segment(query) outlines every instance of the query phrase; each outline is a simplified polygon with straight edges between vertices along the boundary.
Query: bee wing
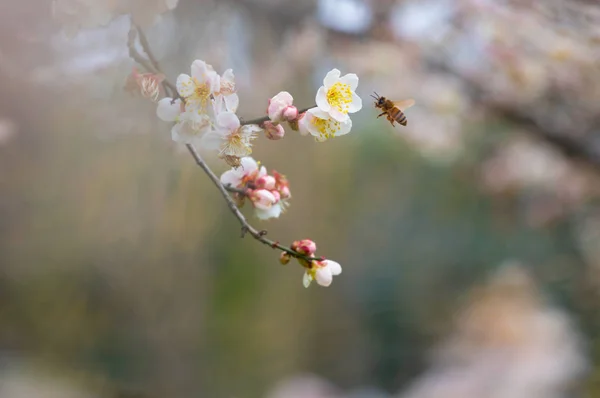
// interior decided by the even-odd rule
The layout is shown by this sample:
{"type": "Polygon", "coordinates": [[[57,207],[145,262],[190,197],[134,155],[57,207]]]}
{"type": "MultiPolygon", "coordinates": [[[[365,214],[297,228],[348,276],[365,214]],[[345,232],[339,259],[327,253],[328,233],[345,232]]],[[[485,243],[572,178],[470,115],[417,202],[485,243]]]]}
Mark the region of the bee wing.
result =
{"type": "Polygon", "coordinates": [[[414,99],[405,99],[407,100],[395,101],[393,102],[396,107],[403,111],[415,105],[415,103],[414,99]]]}

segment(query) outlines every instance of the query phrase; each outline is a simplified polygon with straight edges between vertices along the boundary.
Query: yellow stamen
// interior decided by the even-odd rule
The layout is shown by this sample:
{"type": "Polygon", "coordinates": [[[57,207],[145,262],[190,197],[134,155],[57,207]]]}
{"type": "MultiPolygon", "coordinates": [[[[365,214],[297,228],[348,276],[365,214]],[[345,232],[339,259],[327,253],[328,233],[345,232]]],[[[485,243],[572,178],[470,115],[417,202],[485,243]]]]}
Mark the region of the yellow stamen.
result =
{"type": "Polygon", "coordinates": [[[318,140],[325,141],[326,139],[333,138],[336,132],[340,130],[341,123],[333,119],[323,119],[316,117],[314,117],[311,122],[315,128],[319,131],[321,137],[317,137],[318,140]]]}
{"type": "Polygon", "coordinates": [[[195,78],[193,78],[194,86],[194,91],[191,96],[187,98],[187,100],[199,103],[202,109],[204,109],[211,94],[210,89],[206,83],[201,83],[195,78]]]}
{"type": "Polygon", "coordinates": [[[344,114],[348,114],[349,106],[352,102],[352,92],[350,86],[341,82],[337,82],[328,89],[327,94],[327,100],[330,105],[336,109],[344,114]]]}

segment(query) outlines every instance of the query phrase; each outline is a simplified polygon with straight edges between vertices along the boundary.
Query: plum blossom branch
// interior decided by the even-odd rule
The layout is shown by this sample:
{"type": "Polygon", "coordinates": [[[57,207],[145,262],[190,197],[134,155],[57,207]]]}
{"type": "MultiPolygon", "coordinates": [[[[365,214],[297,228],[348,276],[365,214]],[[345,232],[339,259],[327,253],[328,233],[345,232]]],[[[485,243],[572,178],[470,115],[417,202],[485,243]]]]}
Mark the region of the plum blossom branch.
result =
{"type": "Polygon", "coordinates": [[[194,159],[196,163],[207,175],[220,192],[225,200],[230,210],[239,221],[242,226],[242,237],[247,233],[260,242],[274,249],[278,249],[295,258],[299,258],[309,262],[316,261],[323,261],[324,257],[315,257],[307,256],[277,242],[266,238],[267,230],[259,230],[249,224],[245,217],[241,212],[227,191],[246,194],[245,190],[238,189],[223,185],[219,179],[204,161],[196,149],[193,144],[185,144],[188,150],[194,159]]]}
{"type": "Polygon", "coordinates": [[[143,96],[157,102],[156,113],[159,119],[172,123],[171,134],[173,141],[183,143],[198,165],[218,189],[233,214],[241,224],[242,237],[249,233],[255,240],[281,252],[279,259],[281,264],[286,264],[294,257],[305,270],[302,282],[306,288],[314,281],[323,286],[330,286],[333,277],[343,272],[340,263],[316,256],[316,244],[310,239],[295,240],[289,247],[265,237],[267,231],[257,229],[250,224],[240,210],[246,199],[250,201],[258,218],[266,219],[280,216],[289,205],[291,194],[287,178],[274,170],[268,175],[266,167],[250,157],[252,142],[259,131],[263,131],[269,140],[282,139],[285,133],[282,123],[287,122],[292,130],[297,131],[302,135],[312,135],[317,143],[349,133],[352,124],[349,115],[361,109],[362,101],[355,92],[359,78],[354,74],[341,75],[339,70],[333,69],[325,77],[315,99],[317,105],[300,111],[293,104],[293,98],[290,93],[282,91],[270,99],[267,109],[267,116],[242,122],[236,113],[239,103],[233,72],[230,68],[220,76],[211,65],[201,60],[192,62],[190,75],[183,73],[178,76],[176,86],[166,79],[143,31],[132,22],[127,43],[131,57],[145,69],[147,73],[139,74],[134,67],[133,77],[143,96]],[[218,178],[196,150],[197,145],[219,151],[219,157],[232,167],[218,178]],[[164,92],[173,96],[157,100],[161,93],[159,83],[163,84],[164,92]],[[136,37],[146,55],[142,56],[136,49],[136,37]]]}
{"type": "MultiPolygon", "coordinates": [[[[145,35],[140,27],[135,25],[132,23],[128,36],[127,45],[130,57],[145,68],[149,72],[156,74],[160,74],[162,73],[159,65],[150,48],[149,44],[145,35]],[[148,57],[148,60],[138,52],[135,46],[136,37],[139,37],[140,43],[148,57]]],[[[167,94],[175,98],[179,98],[179,97],[176,87],[166,79],[163,79],[162,84],[167,94]]]]}

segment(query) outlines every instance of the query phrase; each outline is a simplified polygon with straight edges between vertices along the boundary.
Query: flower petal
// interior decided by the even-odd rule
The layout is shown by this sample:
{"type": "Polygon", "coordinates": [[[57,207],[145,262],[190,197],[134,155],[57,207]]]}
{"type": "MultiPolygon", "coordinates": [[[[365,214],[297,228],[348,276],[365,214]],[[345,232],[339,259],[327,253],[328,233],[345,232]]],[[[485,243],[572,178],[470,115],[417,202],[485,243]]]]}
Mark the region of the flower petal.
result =
{"type": "Polygon", "coordinates": [[[352,95],[352,101],[349,105],[348,113],[354,113],[358,111],[362,108],[362,100],[357,94],[353,92],[352,95]]]}
{"type": "Polygon", "coordinates": [[[221,78],[221,84],[226,83],[234,83],[235,77],[232,69],[229,69],[225,70],[221,78]]]}
{"type": "Polygon", "coordinates": [[[214,131],[210,131],[202,136],[201,143],[201,147],[212,150],[220,150],[222,145],[225,141],[224,137],[220,132],[214,131]]]}
{"type": "Polygon", "coordinates": [[[227,111],[221,113],[217,115],[217,122],[218,126],[230,131],[235,130],[240,127],[240,123],[239,119],[236,114],[232,112],[227,111]]]}
{"type": "Polygon", "coordinates": [[[191,66],[191,76],[197,79],[201,82],[205,82],[207,75],[210,70],[207,63],[205,61],[201,60],[194,60],[191,66]]]}
{"type": "Polygon", "coordinates": [[[282,209],[279,203],[276,204],[271,206],[270,208],[266,209],[261,209],[257,207],[255,209],[255,213],[257,217],[257,218],[262,219],[276,218],[280,216],[282,209]]]}
{"type": "Polygon", "coordinates": [[[349,73],[340,78],[340,82],[344,84],[348,84],[349,85],[351,90],[355,91],[358,85],[359,79],[357,75],[353,73],[349,73]]]}
{"type": "Polygon", "coordinates": [[[243,173],[237,170],[233,169],[227,171],[222,174],[220,180],[223,185],[225,185],[229,184],[233,187],[237,187],[241,186],[243,173]]]}
{"type": "Polygon", "coordinates": [[[179,95],[185,98],[190,96],[194,93],[195,85],[193,81],[189,75],[185,74],[180,74],[177,79],[176,83],[176,87],[179,95]]]}
{"type": "Polygon", "coordinates": [[[335,133],[335,137],[340,136],[347,134],[351,131],[352,125],[352,121],[349,117],[348,120],[346,122],[342,122],[340,125],[340,129],[335,133]]]}
{"type": "Polygon", "coordinates": [[[329,286],[332,282],[333,276],[331,270],[327,267],[321,267],[316,270],[315,275],[316,280],[318,284],[325,287],[329,286]]]}
{"type": "Polygon", "coordinates": [[[325,260],[325,261],[327,264],[327,269],[328,267],[332,274],[333,275],[338,275],[342,273],[342,268],[340,264],[334,261],[330,260],[325,260]]]}
{"type": "Polygon", "coordinates": [[[226,96],[224,96],[224,101],[226,110],[231,112],[236,113],[239,105],[239,99],[238,95],[234,93],[226,96]]]}
{"type": "Polygon", "coordinates": [[[257,170],[258,168],[258,164],[253,158],[248,156],[249,157],[244,157],[240,160],[240,164],[242,167],[243,171],[245,174],[249,174],[257,170]]]}
{"type": "Polygon", "coordinates": [[[330,87],[334,84],[339,81],[341,73],[337,68],[335,68],[328,72],[323,81],[325,88],[329,88],[330,87]]]}
{"type": "Polygon", "coordinates": [[[310,285],[313,279],[312,277],[309,273],[305,272],[303,276],[303,286],[306,288],[308,288],[310,285]]]}
{"type": "Polygon", "coordinates": [[[349,115],[341,112],[337,109],[335,108],[331,108],[329,112],[330,116],[334,119],[339,122],[346,122],[348,119],[349,121],[349,115]]]}
{"type": "Polygon", "coordinates": [[[163,98],[158,102],[156,111],[157,117],[164,121],[168,122],[172,122],[176,121],[181,112],[181,100],[179,99],[175,100],[175,102],[172,102],[172,98],[163,98]]]}
{"type": "Polygon", "coordinates": [[[326,88],[322,86],[318,89],[315,100],[318,108],[326,112],[328,112],[331,110],[331,106],[327,100],[326,89],[326,88]]]}

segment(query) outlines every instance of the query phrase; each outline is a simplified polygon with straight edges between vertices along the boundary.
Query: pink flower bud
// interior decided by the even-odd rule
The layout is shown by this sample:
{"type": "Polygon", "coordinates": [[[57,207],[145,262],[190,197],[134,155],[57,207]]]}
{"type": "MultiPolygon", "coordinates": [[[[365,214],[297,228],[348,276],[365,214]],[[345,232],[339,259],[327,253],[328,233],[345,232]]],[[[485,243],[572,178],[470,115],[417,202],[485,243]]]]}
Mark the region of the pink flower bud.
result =
{"type": "Polygon", "coordinates": [[[294,106],[287,106],[283,111],[283,117],[286,121],[290,122],[294,121],[298,118],[299,112],[298,114],[298,109],[294,106]]]}
{"type": "Polygon", "coordinates": [[[263,189],[259,189],[253,191],[250,197],[254,206],[255,207],[262,210],[267,210],[271,208],[275,202],[275,198],[273,194],[269,190],[263,189]]]}
{"type": "Polygon", "coordinates": [[[292,106],[293,102],[293,97],[288,92],[282,91],[269,100],[269,103],[267,111],[269,117],[271,121],[275,123],[279,123],[283,121],[283,113],[286,108],[292,106]]]}
{"type": "Polygon", "coordinates": [[[279,189],[280,198],[285,199],[287,199],[291,197],[291,193],[289,187],[285,186],[279,189]]]}
{"type": "Polygon", "coordinates": [[[293,242],[291,248],[299,253],[309,256],[313,256],[316,251],[316,243],[311,240],[307,239],[303,239],[303,240],[293,242]]]}
{"type": "Polygon", "coordinates": [[[278,191],[272,190],[271,192],[275,198],[275,202],[273,203],[278,203],[281,199],[280,193],[278,191]]]}
{"type": "Polygon", "coordinates": [[[255,183],[257,188],[272,190],[274,189],[276,185],[276,181],[275,177],[269,175],[265,175],[257,179],[255,183]]]}
{"type": "Polygon", "coordinates": [[[282,125],[278,124],[274,124],[274,123],[270,121],[263,122],[263,126],[266,138],[267,138],[271,140],[278,140],[284,137],[285,133],[285,131],[282,125]]]}

